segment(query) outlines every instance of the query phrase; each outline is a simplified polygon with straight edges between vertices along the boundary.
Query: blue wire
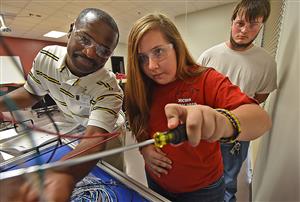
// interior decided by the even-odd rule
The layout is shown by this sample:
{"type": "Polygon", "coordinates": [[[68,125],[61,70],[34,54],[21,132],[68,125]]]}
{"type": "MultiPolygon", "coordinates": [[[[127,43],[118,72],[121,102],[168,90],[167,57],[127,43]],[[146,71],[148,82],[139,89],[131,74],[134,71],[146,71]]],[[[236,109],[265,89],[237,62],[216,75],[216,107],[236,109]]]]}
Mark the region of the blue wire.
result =
{"type": "MultiPolygon", "coordinates": [[[[18,110],[18,108],[14,102],[6,96],[4,94],[3,98],[6,105],[10,112],[11,111],[18,110]]],[[[5,43],[0,33],[0,41],[3,45],[4,50],[11,55],[12,52],[5,43]]],[[[40,183],[41,191],[43,191],[44,172],[43,171],[39,171],[38,174],[40,178],[40,183]]],[[[54,127],[57,133],[59,133],[59,130],[56,124],[52,118],[49,114],[49,113],[46,107],[46,114],[47,116],[53,124],[54,127]]],[[[35,147],[35,145],[34,141],[32,137],[32,133],[28,130],[28,135],[27,137],[29,138],[32,145],[31,146],[35,147]]],[[[22,117],[23,116],[16,111],[17,120],[23,120],[22,117]]],[[[37,164],[41,164],[42,161],[41,158],[36,158],[36,160],[37,164]]],[[[15,66],[19,66],[18,62],[13,58],[12,60],[15,65],[15,66]]],[[[18,70],[20,74],[24,76],[23,71],[22,73],[21,68],[17,68],[17,72],[18,70]]],[[[53,151],[53,152],[48,161],[50,161],[52,157],[53,157],[56,150],[55,148],[53,151]]],[[[34,94],[37,94],[30,84],[29,85],[33,91],[34,94]]],[[[22,127],[26,128],[26,126],[21,123],[22,127]]]]}
{"type": "Polygon", "coordinates": [[[100,179],[93,176],[89,175],[79,182],[77,184],[75,188],[71,197],[71,201],[74,202],[94,202],[99,201],[100,197],[102,201],[115,202],[119,201],[116,193],[111,187],[106,185],[112,185],[116,186],[118,184],[114,181],[110,180],[110,182],[105,182],[100,179]]]}

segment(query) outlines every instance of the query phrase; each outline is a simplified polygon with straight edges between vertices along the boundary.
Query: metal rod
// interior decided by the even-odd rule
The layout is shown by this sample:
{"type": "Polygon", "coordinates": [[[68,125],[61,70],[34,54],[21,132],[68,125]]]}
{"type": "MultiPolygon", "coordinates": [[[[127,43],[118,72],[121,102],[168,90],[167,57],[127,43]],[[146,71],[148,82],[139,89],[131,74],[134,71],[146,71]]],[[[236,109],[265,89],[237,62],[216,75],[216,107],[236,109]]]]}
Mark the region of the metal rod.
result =
{"type": "Polygon", "coordinates": [[[27,168],[23,168],[4,172],[0,173],[0,180],[8,179],[22,175],[44,170],[49,169],[55,169],[67,167],[76,165],[82,163],[98,159],[111,155],[129,150],[151,144],[153,144],[155,140],[154,139],[150,139],[139,143],[126,146],[109,150],[97,153],[84,156],[67,160],[63,161],[58,161],[51,163],[40,165],[31,166],[27,168]]]}

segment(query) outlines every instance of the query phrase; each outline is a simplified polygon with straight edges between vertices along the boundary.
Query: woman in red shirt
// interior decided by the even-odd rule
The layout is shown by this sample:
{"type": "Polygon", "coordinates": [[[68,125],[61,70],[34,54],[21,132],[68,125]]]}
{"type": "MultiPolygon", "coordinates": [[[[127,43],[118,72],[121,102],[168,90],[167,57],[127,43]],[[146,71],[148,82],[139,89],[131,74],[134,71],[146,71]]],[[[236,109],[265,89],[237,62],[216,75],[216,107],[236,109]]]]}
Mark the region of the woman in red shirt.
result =
{"type": "Polygon", "coordinates": [[[243,94],[237,86],[232,85],[228,79],[213,69],[200,66],[194,61],[174,24],[166,16],[159,14],[150,14],[138,20],[134,25],[130,33],[128,41],[128,56],[126,92],[126,110],[131,129],[138,142],[152,138],[155,131],[164,131],[174,128],[181,123],[185,123],[189,141],[176,146],[168,145],[160,149],[151,144],[140,149],[144,159],[148,184],[150,188],[173,201],[223,201],[224,193],[223,166],[219,141],[251,140],[260,136],[271,127],[271,122],[266,112],[252,99],[243,94]]]}

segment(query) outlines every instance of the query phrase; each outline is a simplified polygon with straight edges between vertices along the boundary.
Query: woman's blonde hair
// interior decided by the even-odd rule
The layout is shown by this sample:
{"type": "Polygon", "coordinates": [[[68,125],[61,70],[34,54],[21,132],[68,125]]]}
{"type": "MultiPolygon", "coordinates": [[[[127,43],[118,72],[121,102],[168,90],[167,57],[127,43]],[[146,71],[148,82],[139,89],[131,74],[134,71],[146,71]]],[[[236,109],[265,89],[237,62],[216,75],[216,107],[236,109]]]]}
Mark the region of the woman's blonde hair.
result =
{"type": "Polygon", "coordinates": [[[189,77],[195,76],[200,74],[204,68],[196,64],[196,63],[190,54],[179,32],[173,22],[164,15],[162,14],[149,14],[136,21],[129,35],[128,42],[127,76],[127,80],[125,89],[125,99],[126,113],[133,134],[139,142],[149,138],[146,130],[148,125],[149,112],[152,96],[152,91],[153,81],[147,77],[139,66],[138,57],[138,49],[141,38],[150,30],[159,30],[167,41],[172,44],[176,53],[177,63],[177,68],[176,75],[177,79],[183,80],[189,77]]]}

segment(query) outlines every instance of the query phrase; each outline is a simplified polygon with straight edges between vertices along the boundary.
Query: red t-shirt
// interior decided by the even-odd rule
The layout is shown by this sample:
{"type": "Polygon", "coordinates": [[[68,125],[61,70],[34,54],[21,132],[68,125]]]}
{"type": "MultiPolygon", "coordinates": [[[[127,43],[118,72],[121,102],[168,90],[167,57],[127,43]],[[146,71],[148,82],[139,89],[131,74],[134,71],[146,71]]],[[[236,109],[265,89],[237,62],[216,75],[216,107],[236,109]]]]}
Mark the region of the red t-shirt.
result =
{"type": "MultiPolygon", "coordinates": [[[[150,114],[149,126],[148,131],[151,136],[158,131],[164,131],[168,130],[166,117],[164,111],[165,105],[169,103],[176,103],[184,105],[193,105],[197,104],[206,105],[215,108],[222,108],[230,110],[234,109],[243,104],[252,103],[257,103],[252,99],[242,93],[239,88],[231,83],[228,78],[219,73],[210,67],[198,77],[188,79],[184,81],[178,80],[165,85],[155,85],[153,93],[153,99],[150,114]]],[[[174,193],[188,192],[203,188],[213,183],[221,177],[223,173],[223,165],[219,142],[210,143],[202,140],[197,147],[192,147],[187,141],[178,146],[166,145],[162,149],[172,161],[172,166],[167,175],[162,174],[160,178],[156,177],[146,165],[147,171],[156,182],[165,189],[174,193]]]]}

